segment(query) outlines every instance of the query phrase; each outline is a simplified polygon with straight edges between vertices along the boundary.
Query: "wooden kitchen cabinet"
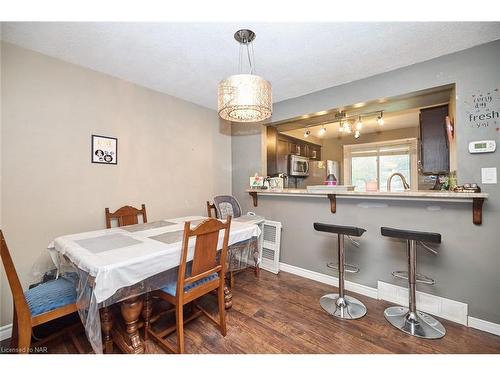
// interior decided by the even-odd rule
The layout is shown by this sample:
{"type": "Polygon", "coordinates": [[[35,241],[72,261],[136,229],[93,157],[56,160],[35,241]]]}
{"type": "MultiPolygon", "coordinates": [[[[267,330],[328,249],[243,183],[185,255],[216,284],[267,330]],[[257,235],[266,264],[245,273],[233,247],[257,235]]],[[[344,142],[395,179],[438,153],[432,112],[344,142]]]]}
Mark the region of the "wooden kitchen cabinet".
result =
{"type": "Polygon", "coordinates": [[[420,159],[422,164],[422,173],[427,174],[448,173],[450,168],[449,157],[449,148],[445,124],[445,119],[448,114],[448,105],[422,109],[420,112],[420,129],[421,151],[420,159]]]}
{"type": "Polygon", "coordinates": [[[321,160],[321,146],[279,133],[275,127],[267,127],[267,174],[271,176],[281,173],[288,173],[288,155],[293,154],[301,156],[308,157],[312,160],[321,160]]]}
{"type": "Polygon", "coordinates": [[[312,144],[305,146],[307,147],[307,151],[306,156],[310,158],[312,160],[321,160],[321,146],[312,144]]]}

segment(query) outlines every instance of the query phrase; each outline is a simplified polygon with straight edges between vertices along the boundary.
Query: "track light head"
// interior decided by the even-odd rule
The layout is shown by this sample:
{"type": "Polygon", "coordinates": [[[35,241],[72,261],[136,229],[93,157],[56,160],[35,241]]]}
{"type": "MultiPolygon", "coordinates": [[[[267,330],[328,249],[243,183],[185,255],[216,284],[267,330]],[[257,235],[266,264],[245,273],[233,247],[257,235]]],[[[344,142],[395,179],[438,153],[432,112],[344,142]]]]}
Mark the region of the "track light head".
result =
{"type": "Polygon", "coordinates": [[[383,112],[381,111],[379,116],[377,117],[377,121],[378,125],[382,126],[383,124],[384,126],[383,112]]]}
{"type": "Polygon", "coordinates": [[[358,118],[358,120],[356,124],[356,130],[359,131],[362,129],[363,125],[362,120],[360,115],[358,118]]]}

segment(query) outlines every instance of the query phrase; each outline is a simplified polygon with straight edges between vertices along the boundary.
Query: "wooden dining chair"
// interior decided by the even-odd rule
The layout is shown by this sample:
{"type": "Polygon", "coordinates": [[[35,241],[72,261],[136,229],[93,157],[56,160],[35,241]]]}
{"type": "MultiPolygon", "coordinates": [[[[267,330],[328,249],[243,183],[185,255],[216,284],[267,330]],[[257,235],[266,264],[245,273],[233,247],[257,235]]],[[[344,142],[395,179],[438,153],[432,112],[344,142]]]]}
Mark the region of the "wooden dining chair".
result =
{"type": "Polygon", "coordinates": [[[154,292],[152,294],[174,305],[176,313],[176,326],[156,333],[148,322],[146,326],[149,334],[156,342],[166,350],[176,353],[184,353],[184,324],[203,314],[219,328],[222,335],[226,336],[226,329],[224,299],[224,277],[226,270],[226,259],[231,221],[230,215],[225,223],[213,218],[206,219],[192,230],[189,222],[185,222],[180,263],[177,280],[154,292]],[[217,289],[219,317],[218,321],[212,315],[195,303],[195,311],[188,319],[184,320],[183,311],[183,306],[217,289]],[[195,237],[193,262],[187,263],[187,257],[190,237],[195,237]],[[165,338],[175,331],[177,332],[177,348],[173,347],[165,338]],[[217,250],[220,230],[224,230],[223,244],[219,255],[217,250]]]}
{"type": "Polygon", "coordinates": [[[143,223],[146,223],[147,221],[146,209],[145,204],[142,204],[141,210],[131,206],[124,206],[112,213],[110,213],[109,208],[105,208],[106,222],[106,226],[108,229],[111,228],[112,220],[115,219],[118,221],[118,227],[124,226],[138,224],[138,216],[142,214],[143,223]]]}
{"type": "Polygon", "coordinates": [[[207,211],[207,216],[210,218],[217,218],[217,212],[216,207],[214,203],[210,203],[209,201],[206,201],[207,211]],[[212,216],[212,212],[213,210],[213,214],[212,216]]]}
{"type": "MultiPolygon", "coordinates": [[[[68,315],[77,311],[76,300],[77,296],[75,286],[73,282],[63,277],[40,284],[35,287],[24,292],[21,285],[4,237],[0,229],[0,242],[1,240],[0,253],[1,259],[4,266],[14,302],[13,324],[11,340],[11,348],[17,349],[17,352],[25,354],[30,352],[33,327],[40,325],[64,316],[68,315]]],[[[46,337],[43,342],[51,340],[60,333],[46,337]]],[[[42,341],[36,343],[40,345],[42,341]]]]}

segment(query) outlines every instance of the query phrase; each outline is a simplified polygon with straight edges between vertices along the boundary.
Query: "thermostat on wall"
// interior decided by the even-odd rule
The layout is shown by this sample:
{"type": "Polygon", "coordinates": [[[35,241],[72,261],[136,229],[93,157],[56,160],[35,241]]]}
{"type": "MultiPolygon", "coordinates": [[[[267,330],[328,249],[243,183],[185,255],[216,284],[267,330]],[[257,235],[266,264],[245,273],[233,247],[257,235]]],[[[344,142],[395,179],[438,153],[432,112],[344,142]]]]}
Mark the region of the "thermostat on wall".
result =
{"type": "Polygon", "coordinates": [[[486,140],[482,141],[473,141],[469,143],[469,152],[472,153],[487,153],[494,152],[496,149],[496,141],[494,140],[486,140]]]}

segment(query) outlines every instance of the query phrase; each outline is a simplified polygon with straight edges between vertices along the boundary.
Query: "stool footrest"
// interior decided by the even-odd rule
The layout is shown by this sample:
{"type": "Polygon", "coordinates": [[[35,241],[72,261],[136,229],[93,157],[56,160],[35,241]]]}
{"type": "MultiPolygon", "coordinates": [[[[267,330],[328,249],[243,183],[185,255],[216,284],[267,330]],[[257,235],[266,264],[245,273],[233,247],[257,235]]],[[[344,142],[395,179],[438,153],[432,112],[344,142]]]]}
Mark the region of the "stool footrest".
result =
{"type": "MultiPolygon", "coordinates": [[[[435,280],[431,278],[421,274],[417,274],[416,277],[416,282],[430,285],[434,285],[435,284],[435,280]]],[[[392,273],[393,277],[401,279],[408,280],[408,272],[406,271],[395,271],[393,272],[392,273]]]]}
{"type": "MultiPolygon", "coordinates": [[[[348,264],[344,264],[344,272],[349,273],[357,273],[360,271],[359,267],[352,265],[348,264]]],[[[339,269],[338,265],[334,263],[327,263],[327,267],[332,269],[337,270],[339,269]]]]}

